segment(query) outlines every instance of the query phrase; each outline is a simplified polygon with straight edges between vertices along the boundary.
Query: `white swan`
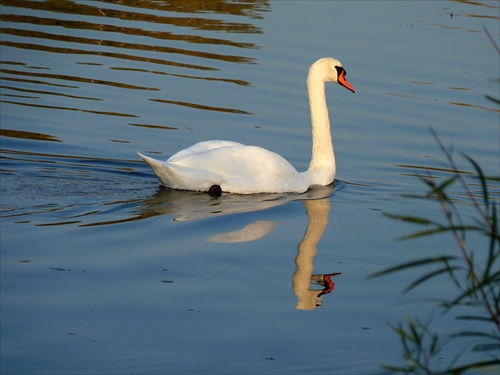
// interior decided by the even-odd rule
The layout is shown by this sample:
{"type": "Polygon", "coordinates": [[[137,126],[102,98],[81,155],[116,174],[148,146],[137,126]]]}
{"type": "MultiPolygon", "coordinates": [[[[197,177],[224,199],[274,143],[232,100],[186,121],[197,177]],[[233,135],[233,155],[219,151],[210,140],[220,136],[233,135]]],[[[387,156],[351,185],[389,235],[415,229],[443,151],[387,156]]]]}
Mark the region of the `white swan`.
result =
{"type": "Polygon", "coordinates": [[[314,63],[310,68],[307,80],[312,126],[312,157],[308,170],[300,173],[287,161],[279,155],[260,147],[243,145],[237,142],[217,140],[201,142],[178,152],[164,162],[137,153],[151,168],[164,186],[182,190],[207,191],[219,195],[221,191],[243,194],[266,193],[304,193],[311,185],[328,185],[333,182],[336,170],[324,84],[328,81],[336,82],[353,92],[356,91],[345,78],[346,73],[339,61],[332,58],[322,58],[314,63]]]}

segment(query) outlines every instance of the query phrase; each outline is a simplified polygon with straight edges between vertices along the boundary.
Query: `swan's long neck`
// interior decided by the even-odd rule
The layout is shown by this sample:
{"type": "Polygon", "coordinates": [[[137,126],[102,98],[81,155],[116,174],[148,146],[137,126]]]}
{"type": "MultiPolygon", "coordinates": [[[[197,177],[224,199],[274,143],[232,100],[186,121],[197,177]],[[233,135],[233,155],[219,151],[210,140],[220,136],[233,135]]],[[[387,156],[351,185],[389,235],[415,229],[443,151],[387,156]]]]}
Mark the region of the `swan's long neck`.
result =
{"type": "Polygon", "coordinates": [[[325,82],[320,72],[316,71],[313,66],[309,73],[307,81],[311,115],[312,127],[312,158],[307,173],[310,180],[310,185],[318,184],[319,185],[327,185],[333,182],[336,170],[334,153],[330,128],[330,124],[325,94],[325,82]]]}

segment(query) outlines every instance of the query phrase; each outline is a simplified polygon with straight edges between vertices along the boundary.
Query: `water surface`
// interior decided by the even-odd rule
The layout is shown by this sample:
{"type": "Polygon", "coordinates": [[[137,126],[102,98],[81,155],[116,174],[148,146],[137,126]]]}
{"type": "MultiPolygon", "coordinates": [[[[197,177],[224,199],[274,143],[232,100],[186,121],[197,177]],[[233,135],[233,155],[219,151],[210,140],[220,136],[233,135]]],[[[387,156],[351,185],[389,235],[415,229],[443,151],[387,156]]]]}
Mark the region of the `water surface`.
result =
{"type": "MultiPolygon", "coordinates": [[[[399,342],[386,323],[403,321],[408,313],[428,316],[432,305],[421,300],[450,293],[449,284],[428,285],[405,297],[400,294],[412,273],[373,280],[367,277],[382,268],[422,256],[455,250],[452,240],[445,236],[406,242],[395,240],[413,229],[383,216],[382,212],[440,215],[438,206],[400,198],[401,194],[420,192],[423,188],[414,175],[432,172],[439,179],[448,175],[428,127],[433,127],[445,143],[475,158],[489,175],[499,175],[499,110],[484,95],[498,96],[498,56],[484,32],[485,26],[498,42],[498,4],[494,2],[300,2],[269,1],[235,2],[133,2],[129,6],[114,2],[48,2],[2,1],[1,76],[1,371],[7,373],[375,373],[382,363],[397,363],[401,354],[399,342]],[[309,65],[324,55],[341,60],[356,91],[356,95],[330,83],[327,90],[337,163],[336,185],[301,195],[222,196],[216,200],[205,194],[164,190],[134,151],[165,159],[182,148],[206,139],[228,139],[265,147],[281,154],[300,170],[307,169],[310,156],[310,126],[305,79],[309,65]]],[[[498,185],[491,181],[493,197],[499,199],[498,185]]],[[[443,317],[442,327],[451,327],[452,317],[443,317]]],[[[471,170],[456,151],[462,170],[471,170]]],[[[444,352],[443,363],[453,358],[453,353],[444,352]]]]}

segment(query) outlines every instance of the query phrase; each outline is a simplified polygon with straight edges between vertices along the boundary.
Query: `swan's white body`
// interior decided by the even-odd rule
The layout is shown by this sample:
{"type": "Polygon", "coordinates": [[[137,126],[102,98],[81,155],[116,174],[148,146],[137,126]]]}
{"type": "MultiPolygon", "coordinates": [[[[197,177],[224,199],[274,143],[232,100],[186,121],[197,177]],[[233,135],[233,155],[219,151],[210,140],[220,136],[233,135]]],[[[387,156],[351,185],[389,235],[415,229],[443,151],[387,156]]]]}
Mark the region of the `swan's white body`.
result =
{"type": "Polygon", "coordinates": [[[213,140],[198,143],[175,154],[164,162],[137,153],[151,168],[164,186],[183,190],[208,191],[214,185],[219,185],[222,191],[243,194],[266,193],[283,193],[288,192],[303,193],[312,185],[328,185],[333,182],[336,170],[324,85],[325,81],[334,81],[354,92],[354,88],[345,79],[345,71],[339,61],[331,58],[323,58],[314,63],[310,68],[307,81],[312,123],[312,157],[308,170],[300,173],[280,155],[257,146],[248,146],[232,141],[213,140]]]}

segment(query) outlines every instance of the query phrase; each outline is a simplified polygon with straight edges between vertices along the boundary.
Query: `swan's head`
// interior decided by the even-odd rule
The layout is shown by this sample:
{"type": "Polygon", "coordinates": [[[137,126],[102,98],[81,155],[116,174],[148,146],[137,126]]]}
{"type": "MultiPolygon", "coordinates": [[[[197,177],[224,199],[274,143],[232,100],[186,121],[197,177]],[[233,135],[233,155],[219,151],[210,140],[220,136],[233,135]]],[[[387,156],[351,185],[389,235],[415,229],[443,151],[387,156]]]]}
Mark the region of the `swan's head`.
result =
{"type": "Polygon", "coordinates": [[[346,88],[354,93],[355,91],[354,87],[347,81],[346,76],[347,73],[340,62],[333,58],[328,57],[317,60],[311,67],[309,71],[309,75],[312,76],[321,77],[322,80],[326,82],[330,81],[339,83],[342,86],[346,88]]]}

